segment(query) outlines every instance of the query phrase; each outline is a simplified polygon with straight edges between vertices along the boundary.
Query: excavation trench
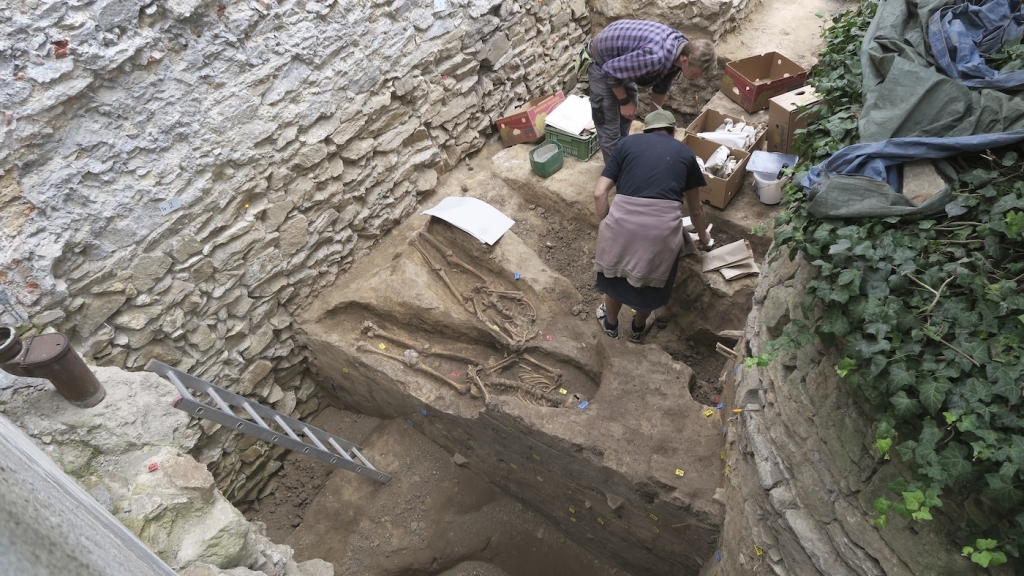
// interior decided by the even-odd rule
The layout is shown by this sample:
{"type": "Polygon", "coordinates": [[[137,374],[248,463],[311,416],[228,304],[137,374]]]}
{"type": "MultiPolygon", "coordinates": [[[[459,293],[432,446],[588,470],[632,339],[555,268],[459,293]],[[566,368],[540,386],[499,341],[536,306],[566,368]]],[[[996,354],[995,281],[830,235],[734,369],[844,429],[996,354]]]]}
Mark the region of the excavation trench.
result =
{"type": "MultiPolygon", "coordinates": [[[[449,224],[423,216],[412,217],[383,239],[333,286],[323,291],[299,325],[324,391],[337,406],[412,429],[460,459],[463,465],[562,530],[564,536],[608,563],[634,574],[695,574],[714,553],[724,509],[712,499],[723,478],[723,416],[714,406],[724,359],[712,351],[719,332],[742,329],[755,281],[725,283],[701,273],[696,257],[683,261],[671,305],[659,312],[658,326],[642,347],[600,334],[593,315],[599,295],[593,293],[590,260],[596,226],[588,202],[597,162],[574,164],[543,183],[523,172],[524,151],[489,149],[455,172],[424,205],[431,205],[445,196],[471,194],[499,208],[518,222],[496,245],[487,246],[449,224]],[[700,365],[701,379],[689,364],[700,365]]],[[[410,463],[402,450],[383,442],[365,447],[372,462],[394,475],[410,463]]],[[[320,494],[338,489],[353,500],[390,489],[336,474],[320,494]]],[[[404,573],[396,561],[393,574],[439,573],[461,558],[450,549],[441,557],[404,573]]],[[[719,240],[730,237],[728,222],[718,219],[719,240]]],[[[510,564],[508,573],[544,573],[510,564]]],[[[564,567],[560,573],[595,573],[592,569],[564,567]]]]}

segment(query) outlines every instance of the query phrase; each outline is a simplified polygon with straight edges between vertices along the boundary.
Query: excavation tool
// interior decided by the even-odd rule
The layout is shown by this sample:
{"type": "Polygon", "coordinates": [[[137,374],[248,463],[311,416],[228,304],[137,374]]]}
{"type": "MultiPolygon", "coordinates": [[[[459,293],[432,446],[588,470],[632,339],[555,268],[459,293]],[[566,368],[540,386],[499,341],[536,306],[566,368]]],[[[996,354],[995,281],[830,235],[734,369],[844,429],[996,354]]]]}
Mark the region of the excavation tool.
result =
{"type": "Polygon", "coordinates": [[[391,476],[376,469],[360,452],[361,447],[355,444],[273,410],[153,359],[145,368],[167,379],[177,388],[181,396],[173,405],[178,409],[256,438],[312,457],[323,462],[355,473],[384,484],[390,482],[391,476]],[[214,404],[198,401],[191,391],[207,396],[214,404]],[[244,412],[250,419],[237,415],[235,409],[244,412]],[[299,434],[305,436],[311,443],[302,439],[299,434]]]}

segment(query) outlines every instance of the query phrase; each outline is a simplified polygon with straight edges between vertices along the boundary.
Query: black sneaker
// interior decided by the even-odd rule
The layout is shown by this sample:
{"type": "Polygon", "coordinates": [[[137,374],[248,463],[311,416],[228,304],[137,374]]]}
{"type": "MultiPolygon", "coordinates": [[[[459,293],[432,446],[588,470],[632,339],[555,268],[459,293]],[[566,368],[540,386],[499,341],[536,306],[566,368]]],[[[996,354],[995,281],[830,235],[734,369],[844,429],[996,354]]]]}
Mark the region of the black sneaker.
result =
{"type": "Polygon", "coordinates": [[[617,324],[614,329],[609,329],[606,322],[607,314],[605,305],[602,303],[597,309],[595,314],[603,332],[612,339],[619,339],[619,332],[617,324]]]}
{"type": "Polygon", "coordinates": [[[642,343],[646,336],[650,331],[654,324],[655,320],[654,314],[652,312],[648,317],[642,330],[638,332],[634,330],[634,324],[632,319],[630,323],[630,330],[629,341],[633,343],[640,344],[642,343]]]}

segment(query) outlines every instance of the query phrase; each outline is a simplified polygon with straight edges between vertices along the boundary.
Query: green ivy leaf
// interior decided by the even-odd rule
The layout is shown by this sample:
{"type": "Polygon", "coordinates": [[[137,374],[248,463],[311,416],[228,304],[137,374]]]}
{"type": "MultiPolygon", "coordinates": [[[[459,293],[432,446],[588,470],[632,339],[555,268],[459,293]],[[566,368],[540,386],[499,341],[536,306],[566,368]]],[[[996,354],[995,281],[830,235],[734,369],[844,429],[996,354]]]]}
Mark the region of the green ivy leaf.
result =
{"type": "Polygon", "coordinates": [[[946,484],[951,484],[959,478],[965,477],[971,473],[972,466],[968,459],[969,451],[967,447],[959,443],[954,442],[946,446],[939,454],[938,463],[946,473],[946,484]]]}
{"type": "Polygon", "coordinates": [[[912,518],[917,521],[925,521],[933,519],[929,512],[929,508],[925,507],[921,507],[921,509],[916,512],[912,513],[912,518]]]}
{"type": "Polygon", "coordinates": [[[911,492],[903,492],[902,497],[904,498],[905,506],[910,510],[918,510],[921,504],[924,500],[924,494],[919,490],[911,492]]]}
{"type": "Polygon", "coordinates": [[[830,246],[828,254],[832,255],[847,253],[852,244],[849,239],[842,239],[830,246]]]}
{"type": "Polygon", "coordinates": [[[878,450],[881,455],[885,455],[889,450],[892,446],[894,440],[886,438],[876,440],[876,446],[878,450]]]}
{"type": "MultiPolygon", "coordinates": [[[[906,461],[910,461],[914,459],[914,456],[918,443],[912,440],[908,440],[901,443],[896,447],[902,459],[906,461]]],[[[889,490],[895,493],[901,492],[903,490],[896,490],[889,486],[889,490]]]]}
{"type": "Polygon", "coordinates": [[[861,270],[847,269],[843,269],[837,280],[836,284],[840,286],[849,285],[858,286],[863,273],[861,270]]]}
{"type": "Polygon", "coordinates": [[[902,362],[892,364],[888,366],[888,389],[892,392],[896,392],[913,386],[917,378],[916,372],[907,369],[906,364],[902,362]]]}
{"type": "Polygon", "coordinates": [[[1013,485],[1012,479],[1007,478],[1000,474],[986,474],[985,478],[989,486],[984,493],[998,502],[1003,506],[1008,508],[1020,502],[1024,495],[1022,492],[1013,485]]]}
{"type": "Polygon", "coordinates": [[[979,552],[975,552],[971,554],[971,561],[979,565],[984,568],[987,568],[992,559],[992,553],[988,551],[983,551],[979,552]]]}
{"type": "Polygon", "coordinates": [[[995,548],[998,543],[995,539],[977,539],[976,542],[977,549],[982,550],[991,550],[995,548]]]}
{"type": "Polygon", "coordinates": [[[892,502],[886,498],[882,497],[876,499],[873,505],[875,511],[884,517],[889,512],[892,502]]]}
{"type": "Polygon", "coordinates": [[[908,398],[906,392],[901,390],[891,397],[890,401],[894,408],[894,415],[900,418],[906,418],[914,416],[921,412],[921,405],[919,401],[915,399],[908,398]]]}
{"type": "Polygon", "coordinates": [[[993,383],[992,392],[1000,395],[1008,399],[1011,403],[1015,403],[1021,399],[1021,391],[1018,383],[1018,379],[1021,373],[1021,367],[1018,365],[1012,365],[1001,362],[992,362],[986,366],[986,376],[989,381],[993,383]]]}
{"type": "Polygon", "coordinates": [[[898,502],[894,502],[892,506],[892,511],[902,518],[909,520],[911,517],[911,513],[904,504],[898,502]]]}
{"type": "Polygon", "coordinates": [[[921,402],[930,413],[937,413],[941,408],[945,400],[946,392],[950,387],[950,383],[944,379],[937,379],[929,377],[925,377],[917,381],[917,386],[921,402]]]}

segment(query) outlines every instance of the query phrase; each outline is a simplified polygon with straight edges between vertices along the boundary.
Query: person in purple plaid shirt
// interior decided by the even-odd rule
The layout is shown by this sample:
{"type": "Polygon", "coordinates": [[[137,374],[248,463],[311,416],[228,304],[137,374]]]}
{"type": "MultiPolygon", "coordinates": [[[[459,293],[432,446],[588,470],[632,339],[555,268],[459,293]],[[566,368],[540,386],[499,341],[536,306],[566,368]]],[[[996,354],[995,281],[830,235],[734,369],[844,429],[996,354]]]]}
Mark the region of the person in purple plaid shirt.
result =
{"type": "Polygon", "coordinates": [[[628,135],[632,121],[636,117],[638,86],[652,87],[652,103],[660,109],[664,104],[668,92],[679,73],[689,80],[696,80],[715,65],[717,57],[713,43],[704,39],[689,40],[684,34],[660,23],[642,20],[620,20],[606,26],[584,49],[592,61],[587,70],[590,83],[590,95],[593,117],[605,160],[609,159],[620,139],[628,135]]]}

